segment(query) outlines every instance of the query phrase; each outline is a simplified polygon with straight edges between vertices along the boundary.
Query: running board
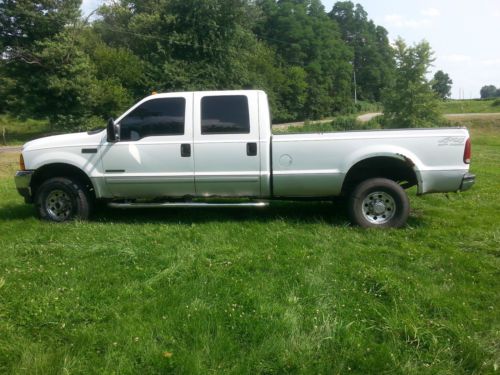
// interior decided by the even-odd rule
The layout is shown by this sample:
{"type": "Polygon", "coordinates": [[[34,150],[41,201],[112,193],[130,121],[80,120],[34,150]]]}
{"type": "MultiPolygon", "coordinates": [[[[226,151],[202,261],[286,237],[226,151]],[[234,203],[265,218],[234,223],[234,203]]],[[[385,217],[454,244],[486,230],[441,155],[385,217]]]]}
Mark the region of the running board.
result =
{"type": "Polygon", "coordinates": [[[259,201],[261,202],[254,202],[232,203],[217,203],[195,202],[175,202],[153,203],[113,203],[115,202],[108,203],[108,207],[125,209],[134,208],[151,208],[174,207],[239,207],[265,207],[269,205],[269,202],[259,201]]]}

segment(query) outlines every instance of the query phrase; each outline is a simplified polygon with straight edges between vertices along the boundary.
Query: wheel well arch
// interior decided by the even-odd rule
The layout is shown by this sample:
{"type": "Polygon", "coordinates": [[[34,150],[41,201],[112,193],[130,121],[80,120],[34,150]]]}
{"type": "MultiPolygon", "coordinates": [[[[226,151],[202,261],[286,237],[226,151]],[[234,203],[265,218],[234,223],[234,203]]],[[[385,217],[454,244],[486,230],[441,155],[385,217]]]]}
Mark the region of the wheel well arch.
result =
{"type": "Polygon", "coordinates": [[[414,168],[414,163],[409,159],[405,157],[401,158],[386,156],[377,156],[364,159],[354,164],[348,171],[344,179],[342,186],[342,193],[347,194],[353,190],[355,186],[367,179],[372,178],[386,178],[394,181],[398,183],[405,189],[418,185],[418,180],[416,172],[414,168]]]}
{"type": "Polygon", "coordinates": [[[65,163],[50,163],[37,168],[32,178],[30,185],[33,195],[35,195],[37,190],[43,182],[50,178],[59,177],[63,177],[70,178],[81,183],[95,199],[95,190],[92,181],[84,171],[73,165],[65,163]]]}

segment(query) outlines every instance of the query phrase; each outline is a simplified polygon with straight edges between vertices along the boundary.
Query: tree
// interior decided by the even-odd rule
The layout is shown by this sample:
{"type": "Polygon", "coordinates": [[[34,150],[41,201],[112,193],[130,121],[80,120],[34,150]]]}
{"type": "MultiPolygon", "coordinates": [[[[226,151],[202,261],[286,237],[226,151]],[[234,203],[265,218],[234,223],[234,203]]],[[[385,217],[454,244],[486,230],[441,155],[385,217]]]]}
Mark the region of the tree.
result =
{"type": "Polygon", "coordinates": [[[262,89],[267,91],[275,121],[325,117],[353,110],[353,73],[356,73],[359,98],[379,101],[383,89],[397,81],[394,76],[395,63],[386,30],[370,21],[365,10],[349,1],[338,2],[328,15],[320,0],[122,0],[106,1],[99,9],[100,17],[89,24],[80,18],[80,0],[0,0],[0,111],[39,118],[49,118],[51,122],[68,128],[77,127],[101,117],[117,114],[133,102],[154,91],[179,91],[219,89],[262,89]]]}
{"type": "MultiPolygon", "coordinates": [[[[69,52],[67,40],[60,36],[72,25],[74,26],[80,17],[80,0],[42,0],[38,1],[22,0],[6,0],[0,2],[0,72],[0,78],[2,82],[4,99],[7,103],[9,110],[15,114],[36,117],[45,117],[51,109],[50,103],[60,104],[63,110],[71,107],[70,99],[66,95],[50,97],[51,87],[59,86],[60,90],[64,90],[64,77],[57,77],[57,71],[62,72],[60,63],[66,67],[74,54],[63,55],[65,51],[69,52]],[[45,108],[42,103],[49,105],[45,108]]],[[[80,81],[79,77],[70,76],[75,72],[67,71],[68,83],[75,85],[80,81]]],[[[84,68],[78,72],[86,74],[84,68]]]]}
{"type": "Polygon", "coordinates": [[[493,85],[486,85],[481,88],[480,93],[481,98],[491,98],[495,97],[500,96],[500,92],[498,92],[496,87],[493,85]],[[496,94],[498,93],[499,95],[496,94]]]}
{"type": "Polygon", "coordinates": [[[67,24],[72,23],[80,17],[80,10],[81,0],[40,0],[36,1],[28,0],[5,0],[0,2],[0,51],[9,59],[22,59],[30,61],[29,51],[35,42],[49,38],[57,34],[63,30],[67,24]]]}
{"type": "Polygon", "coordinates": [[[423,127],[433,126],[440,121],[440,116],[438,112],[438,97],[427,80],[426,75],[432,61],[432,52],[429,44],[425,40],[412,46],[407,46],[403,39],[399,38],[395,41],[394,50],[396,67],[394,79],[389,87],[383,91],[382,103],[384,107],[384,126],[394,128],[423,127]]]}
{"type": "Polygon", "coordinates": [[[277,52],[283,71],[287,72],[288,79],[283,89],[279,91],[277,95],[283,103],[287,103],[292,106],[287,107],[289,117],[283,119],[317,118],[327,116],[339,111],[349,111],[352,106],[351,87],[352,67],[349,62],[352,61],[352,52],[341,39],[339,26],[326,15],[323,6],[319,0],[284,0],[277,2],[266,0],[262,0],[257,3],[262,7],[264,16],[255,29],[258,37],[264,40],[277,52]]]}
{"type": "Polygon", "coordinates": [[[129,51],[141,61],[143,69],[142,91],[190,90],[244,88],[256,88],[269,89],[274,77],[265,76],[258,79],[259,87],[255,87],[256,69],[262,69],[263,73],[275,74],[276,57],[274,52],[256,38],[252,31],[253,18],[247,16],[256,12],[256,6],[245,1],[233,0],[172,0],[138,1],[123,0],[110,3],[99,10],[103,18],[94,23],[94,28],[107,46],[129,51]],[[264,67],[264,63],[274,65],[264,67]]]}
{"type": "Polygon", "coordinates": [[[31,57],[37,62],[31,68],[32,75],[20,75],[17,80],[19,85],[18,94],[15,101],[11,103],[11,109],[17,114],[37,118],[48,118],[52,126],[56,126],[60,129],[68,130],[83,127],[97,113],[103,114],[115,111],[117,107],[121,107],[125,103],[130,104],[130,96],[118,82],[105,78],[99,81],[96,76],[97,70],[94,64],[81,46],[82,42],[81,33],[68,29],[49,39],[37,42],[31,57]]]}
{"type": "Polygon", "coordinates": [[[386,85],[391,80],[394,68],[392,52],[387,35],[387,30],[380,26],[376,26],[371,20],[368,20],[367,14],[363,7],[359,4],[354,5],[351,1],[340,1],[335,3],[329,15],[331,19],[338,23],[344,42],[353,49],[354,54],[353,61],[353,66],[356,76],[357,95],[360,99],[374,101],[380,101],[381,92],[386,85]]]}
{"type": "Polygon", "coordinates": [[[448,98],[451,94],[451,89],[453,82],[450,78],[448,74],[444,73],[441,69],[434,74],[432,82],[432,88],[438,95],[442,99],[448,98]]]}

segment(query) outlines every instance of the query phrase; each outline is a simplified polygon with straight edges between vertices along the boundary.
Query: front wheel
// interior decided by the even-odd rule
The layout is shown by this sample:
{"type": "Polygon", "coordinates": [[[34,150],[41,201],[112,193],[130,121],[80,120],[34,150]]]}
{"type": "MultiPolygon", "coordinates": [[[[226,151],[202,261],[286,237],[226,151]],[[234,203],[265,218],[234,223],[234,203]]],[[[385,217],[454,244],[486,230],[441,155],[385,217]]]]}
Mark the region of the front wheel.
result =
{"type": "Polygon", "coordinates": [[[59,177],[49,179],[43,183],[37,190],[35,198],[35,204],[40,218],[44,220],[59,222],[69,221],[76,219],[88,220],[92,206],[92,201],[86,188],[76,181],[67,178],[59,177]]]}
{"type": "Polygon", "coordinates": [[[352,193],[349,200],[349,215],[352,223],[367,228],[399,228],[405,225],[410,212],[410,206],[407,194],[401,186],[395,182],[391,180],[383,178],[372,178],[364,181],[357,186],[352,193]]]}

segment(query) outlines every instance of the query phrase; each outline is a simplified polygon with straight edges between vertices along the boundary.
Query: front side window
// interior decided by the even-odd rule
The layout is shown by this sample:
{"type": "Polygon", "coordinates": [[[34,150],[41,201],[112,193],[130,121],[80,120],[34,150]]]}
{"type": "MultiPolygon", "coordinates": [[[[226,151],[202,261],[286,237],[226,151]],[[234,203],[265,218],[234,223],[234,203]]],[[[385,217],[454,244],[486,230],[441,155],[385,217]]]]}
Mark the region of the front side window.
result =
{"type": "Polygon", "coordinates": [[[184,98],[160,98],[147,101],[136,108],[124,118],[120,122],[120,140],[138,140],[150,136],[161,136],[184,135],[185,113],[186,102],[184,98]]]}
{"type": "Polygon", "coordinates": [[[202,98],[201,103],[201,133],[205,135],[214,134],[246,134],[250,133],[250,127],[248,103],[247,97],[243,95],[234,95],[232,96],[207,96],[202,98]]]}

